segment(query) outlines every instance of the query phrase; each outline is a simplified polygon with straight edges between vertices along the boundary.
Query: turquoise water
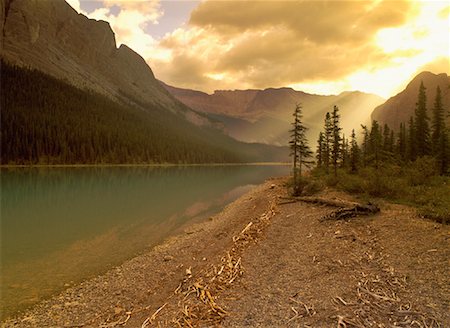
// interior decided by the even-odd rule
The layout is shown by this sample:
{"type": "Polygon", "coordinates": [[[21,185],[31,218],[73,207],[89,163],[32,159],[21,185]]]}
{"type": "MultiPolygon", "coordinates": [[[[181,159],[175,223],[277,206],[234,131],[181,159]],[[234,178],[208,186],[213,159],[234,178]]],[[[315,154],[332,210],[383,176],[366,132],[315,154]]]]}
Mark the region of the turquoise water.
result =
{"type": "Polygon", "coordinates": [[[191,221],[204,219],[221,210],[224,206],[269,177],[287,175],[290,169],[285,166],[213,166],[209,167],[163,167],[79,168],[13,169],[1,169],[1,306],[4,317],[25,308],[71,285],[104,272],[108,269],[149,249],[177,231],[183,225],[191,221]]]}

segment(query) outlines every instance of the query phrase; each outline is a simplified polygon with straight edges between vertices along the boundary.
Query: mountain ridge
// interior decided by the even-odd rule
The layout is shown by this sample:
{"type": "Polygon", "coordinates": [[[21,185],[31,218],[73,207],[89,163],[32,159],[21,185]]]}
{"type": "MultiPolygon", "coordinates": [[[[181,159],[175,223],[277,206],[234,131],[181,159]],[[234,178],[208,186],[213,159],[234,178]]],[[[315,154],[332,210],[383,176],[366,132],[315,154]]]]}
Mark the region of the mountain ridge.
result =
{"type": "Polygon", "coordinates": [[[317,95],[295,90],[289,87],[240,90],[217,90],[210,94],[195,90],[174,87],[160,81],[163,86],[176,98],[188,106],[221,122],[225,132],[236,139],[247,142],[260,142],[279,145],[286,145],[288,141],[292,112],[296,103],[301,103],[303,107],[304,122],[310,129],[308,136],[311,145],[322,128],[324,115],[327,111],[331,111],[334,105],[338,105],[341,111],[344,130],[349,134],[353,124],[348,122],[350,118],[359,120],[358,124],[363,123],[367,125],[372,108],[382,103],[384,99],[376,95],[364,93],[359,91],[349,91],[336,95],[317,95]]]}
{"type": "Polygon", "coordinates": [[[2,8],[1,57],[12,64],[34,68],[67,82],[77,87],[89,89],[121,102],[130,103],[137,99],[160,106],[177,113],[197,125],[211,125],[207,118],[191,110],[171,96],[157,81],[152,70],[143,58],[129,47],[123,44],[117,47],[114,33],[109,23],[92,19],[78,13],[67,3],[63,0],[47,1],[25,0],[7,0],[2,8]]]}
{"type": "MultiPolygon", "coordinates": [[[[388,124],[393,130],[398,130],[400,123],[405,123],[409,121],[410,117],[414,115],[415,107],[421,82],[426,86],[428,115],[431,119],[431,110],[433,106],[436,94],[436,89],[438,85],[441,90],[442,101],[444,109],[449,110],[450,106],[450,77],[445,73],[440,73],[436,74],[428,71],[423,71],[415,76],[407,85],[405,89],[390,98],[384,103],[374,109],[371,115],[371,119],[379,121],[382,124],[388,124]]],[[[448,117],[446,122],[450,123],[450,117],[448,117]]]]}
{"type": "Polygon", "coordinates": [[[234,140],[215,127],[215,123],[204,114],[191,109],[172,96],[155,78],[152,70],[141,56],[125,45],[116,46],[115,35],[107,22],[90,19],[78,13],[63,0],[46,1],[30,0],[1,0],[2,38],[0,56],[6,72],[1,80],[15,85],[16,94],[11,94],[12,86],[8,89],[8,97],[2,97],[2,128],[9,131],[8,136],[2,139],[2,145],[16,145],[22,150],[18,154],[13,146],[3,164],[19,162],[27,164],[33,163],[62,164],[93,162],[113,161],[120,164],[125,161],[159,163],[170,162],[177,163],[202,162],[202,158],[209,162],[283,161],[287,159],[287,147],[282,149],[270,146],[244,143],[234,140]],[[26,88],[20,88],[21,79],[25,79],[26,88]],[[64,104],[63,95],[73,102],[64,104]],[[40,87],[32,87],[31,80],[40,87]],[[19,130],[16,126],[28,126],[19,130]],[[183,146],[177,148],[176,142],[183,146]]]}

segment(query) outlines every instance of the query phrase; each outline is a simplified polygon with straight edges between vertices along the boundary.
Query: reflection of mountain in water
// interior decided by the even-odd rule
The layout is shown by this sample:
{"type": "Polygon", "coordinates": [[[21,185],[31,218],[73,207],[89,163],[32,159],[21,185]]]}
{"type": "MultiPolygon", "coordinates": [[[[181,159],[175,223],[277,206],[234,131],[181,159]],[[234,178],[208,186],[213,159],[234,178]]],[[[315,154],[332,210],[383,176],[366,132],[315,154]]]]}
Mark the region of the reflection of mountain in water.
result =
{"type": "Polygon", "coordinates": [[[10,312],[31,304],[63,288],[65,283],[85,279],[118,264],[158,243],[188,221],[206,217],[249,190],[249,185],[258,184],[268,177],[286,174],[288,167],[248,166],[216,166],[210,167],[124,168],[34,169],[2,172],[2,277],[3,308],[10,312]]]}

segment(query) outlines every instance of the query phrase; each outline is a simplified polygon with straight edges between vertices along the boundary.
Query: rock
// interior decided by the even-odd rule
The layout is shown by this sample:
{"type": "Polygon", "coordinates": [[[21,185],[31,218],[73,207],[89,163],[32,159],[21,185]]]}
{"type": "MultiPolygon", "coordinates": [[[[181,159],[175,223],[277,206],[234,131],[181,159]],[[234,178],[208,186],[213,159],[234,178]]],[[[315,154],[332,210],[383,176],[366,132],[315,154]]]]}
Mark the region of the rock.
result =
{"type": "Polygon", "coordinates": [[[167,255],[163,257],[164,261],[170,261],[174,259],[174,257],[169,255],[167,255]]]}
{"type": "Polygon", "coordinates": [[[186,107],[181,105],[155,78],[151,69],[141,56],[125,45],[121,45],[117,49],[115,35],[108,22],[98,21],[77,13],[70,5],[63,0],[46,1],[40,0],[6,0],[6,6],[2,0],[0,18],[3,33],[0,33],[1,41],[0,53],[4,59],[17,65],[35,68],[78,87],[91,89],[121,102],[134,103],[139,106],[143,103],[157,104],[161,107],[179,114],[195,124],[208,125],[214,125],[209,120],[186,107]],[[138,103],[133,99],[139,99],[138,103]]]}

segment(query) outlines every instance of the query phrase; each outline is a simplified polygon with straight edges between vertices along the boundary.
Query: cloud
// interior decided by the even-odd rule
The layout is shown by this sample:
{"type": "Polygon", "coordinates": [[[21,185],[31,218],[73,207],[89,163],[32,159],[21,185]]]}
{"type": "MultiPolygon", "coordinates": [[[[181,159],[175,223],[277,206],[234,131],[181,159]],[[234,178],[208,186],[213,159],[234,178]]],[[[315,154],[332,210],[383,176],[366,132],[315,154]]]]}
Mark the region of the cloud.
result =
{"type": "Polygon", "coordinates": [[[189,26],[178,30],[163,39],[159,44],[172,54],[170,61],[149,60],[158,76],[167,82],[186,87],[196,85],[207,91],[231,86],[235,88],[250,87],[264,88],[297,84],[307,81],[311,82],[343,78],[363,67],[378,68],[391,63],[395,53],[387,54],[373,41],[376,34],[380,29],[399,26],[405,23],[410,15],[417,11],[417,7],[408,1],[248,1],[204,1],[192,12],[189,26]],[[185,80],[181,75],[181,68],[185,66],[187,58],[196,58],[196,63],[185,80]]]}
{"type": "Polygon", "coordinates": [[[211,28],[222,33],[226,32],[239,35],[243,30],[263,30],[275,26],[279,26],[295,32],[297,37],[320,43],[353,42],[367,39],[380,28],[399,25],[405,22],[412,7],[411,3],[407,1],[378,1],[374,2],[364,1],[205,1],[194,10],[191,16],[190,23],[195,26],[211,28]]]}
{"type": "MultiPolygon", "coordinates": [[[[319,93],[339,93],[345,89],[358,89],[362,91],[374,92],[386,97],[407,79],[428,63],[435,62],[437,58],[448,59],[449,49],[448,33],[449,9],[447,2],[422,0],[408,1],[385,0],[367,1],[312,0],[304,1],[227,1],[204,0],[192,12],[188,24],[182,26],[160,39],[156,39],[147,33],[149,24],[157,24],[163,14],[159,0],[144,1],[102,0],[103,6],[88,15],[92,18],[107,20],[115,32],[118,43],[125,43],[143,56],[150,65],[158,78],[172,85],[211,92],[216,89],[257,88],[289,86],[297,86],[307,91],[319,93]]],[[[78,0],[69,0],[75,7],[79,6],[78,0]]],[[[442,67],[442,63],[432,65],[436,69],[442,67]]]]}

